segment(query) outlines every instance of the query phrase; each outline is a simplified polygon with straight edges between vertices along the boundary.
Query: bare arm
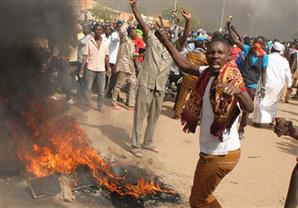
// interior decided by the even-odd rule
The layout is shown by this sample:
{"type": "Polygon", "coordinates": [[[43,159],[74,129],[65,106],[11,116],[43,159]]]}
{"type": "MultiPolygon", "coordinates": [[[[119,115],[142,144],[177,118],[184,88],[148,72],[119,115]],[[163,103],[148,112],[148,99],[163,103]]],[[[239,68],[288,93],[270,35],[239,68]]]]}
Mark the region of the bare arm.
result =
{"type": "Polygon", "coordinates": [[[223,88],[223,92],[231,96],[236,96],[240,105],[241,110],[246,112],[251,113],[254,111],[254,104],[252,100],[246,91],[244,92],[239,89],[234,87],[231,83],[229,84],[225,83],[220,86],[223,88]]]}
{"type": "Polygon", "coordinates": [[[149,31],[150,30],[148,25],[146,24],[141,16],[141,15],[137,7],[137,0],[129,0],[129,4],[130,4],[135,17],[140,26],[142,31],[143,31],[143,35],[145,39],[148,35],[149,31]]]}
{"type": "Polygon", "coordinates": [[[241,110],[246,112],[251,113],[254,111],[254,104],[252,100],[248,94],[247,92],[241,92],[237,94],[236,95],[238,99],[238,101],[240,105],[241,110]]]}
{"type": "Polygon", "coordinates": [[[186,20],[185,25],[184,32],[182,38],[179,39],[179,43],[180,47],[184,47],[183,46],[187,40],[191,29],[190,24],[191,26],[191,19],[192,17],[190,12],[186,10],[183,10],[181,13],[182,15],[185,19],[186,20]]]}
{"type": "Polygon", "coordinates": [[[126,37],[125,39],[126,34],[125,34],[129,26],[133,20],[133,16],[131,15],[127,21],[128,22],[124,22],[124,23],[120,29],[119,32],[120,43],[123,44],[121,43],[126,42],[126,37]]]}
{"type": "Polygon", "coordinates": [[[243,43],[243,40],[241,36],[233,25],[232,24],[231,28],[237,36],[239,41],[243,43]]]}
{"type": "Polygon", "coordinates": [[[87,61],[87,57],[89,56],[85,55],[84,54],[83,58],[80,70],[79,75],[80,78],[82,78],[84,73],[84,69],[86,65],[87,61]]]}
{"type": "Polygon", "coordinates": [[[109,56],[107,54],[105,57],[105,66],[107,70],[109,67],[109,56]]]}
{"type": "Polygon", "coordinates": [[[167,35],[164,29],[164,27],[159,25],[159,27],[162,29],[157,29],[155,33],[155,34],[163,45],[164,45],[181,71],[182,71],[185,73],[198,76],[200,75],[199,68],[201,66],[197,65],[194,65],[183,56],[180,53],[172,43],[168,40],[167,35]]]}
{"type": "Polygon", "coordinates": [[[110,75],[111,73],[111,68],[109,62],[109,55],[106,55],[105,58],[105,66],[107,75],[110,75]]]}
{"type": "Polygon", "coordinates": [[[238,33],[232,25],[228,24],[227,23],[227,27],[230,37],[237,46],[242,50],[244,50],[244,44],[239,40],[238,39],[237,34],[239,35],[238,33]]]}

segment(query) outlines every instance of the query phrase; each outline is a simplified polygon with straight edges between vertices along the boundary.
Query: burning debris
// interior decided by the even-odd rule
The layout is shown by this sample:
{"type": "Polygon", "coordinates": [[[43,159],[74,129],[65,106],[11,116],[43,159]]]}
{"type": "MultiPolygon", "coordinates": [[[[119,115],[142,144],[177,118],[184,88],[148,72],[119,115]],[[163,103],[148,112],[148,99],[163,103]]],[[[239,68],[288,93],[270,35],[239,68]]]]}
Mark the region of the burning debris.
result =
{"type": "Polygon", "coordinates": [[[72,190],[76,187],[77,183],[77,180],[74,173],[73,172],[70,176],[60,175],[58,180],[60,185],[61,191],[59,194],[59,198],[67,202],[71,202],[71,201],[75,200],[75,196],[72,190]]]}
{"type": "MultiPolygon", "coordinates": [[[[34,119],[29,119],[28,127],[34,132],[32,135],[35,142],[29,144],[25,142],[21,144],[18,154],[19,158],[25,163],[27,171],[32,173],[37,177],[48,176],[56,173],[64,175],[59,178],[60,184],[62,184],[62,192],[72,198],[71,194],[67,193],[75,185],[69,185],[69,183],[75,183],[65,177],[74,173],[80,166],[84,166],[91,170],[93,176],[98,183],[99,187],[103,187],[112,192],[122,196],[128,196],[138,198],[148,195],[163,193],[176,195],[176,192],[166,189],[162,189],[158,183],[152,177],[149,181],[142,177],[134,184],[126,180],[127,176],[122,173],[117,175],[113,171],[109,165],[90,144],[89,140],[83,131],[76,122],[74,118],[67,116],[63,116],[57,119],[54,119],[47,123],[41,125],[34,123],[34,119]],[[65,189],[65,187],[70,187],[65,189]]],[[[64,198],[68,200],[68,196],[64,198]]]]}
{"type": "Polygon", "coordinates": [[[180,204],[180,195],[174,192],[157,177],[153,177],[146,171],[135,166],[123,166],[117,165],[111,168],[114,174],[125,179],[126,182],[132,184],[138,184],[137,179],[141,177],[143,182],[153,180],[155,184],[160,184],[161,189],[167,191],[144,195],[137,197],[127,195],[123,196],[111,191],[105,187],[100,187],[96,179],[92,176],[92,172],[86,167],[81,166],[69,176],[60,175],[56,174],[48,176],[29,179],[28,184],[32,193],[34,198],[39,198],[53,196],[68,202],[74,200],[74,197],[79,195],[79,192],[90,192],[93,196],[94,194],[98,197],[103,197],[114,203],[116,207],[147,207],[148,204],[150,208],[158,203],[163,203],[180,204]]]}

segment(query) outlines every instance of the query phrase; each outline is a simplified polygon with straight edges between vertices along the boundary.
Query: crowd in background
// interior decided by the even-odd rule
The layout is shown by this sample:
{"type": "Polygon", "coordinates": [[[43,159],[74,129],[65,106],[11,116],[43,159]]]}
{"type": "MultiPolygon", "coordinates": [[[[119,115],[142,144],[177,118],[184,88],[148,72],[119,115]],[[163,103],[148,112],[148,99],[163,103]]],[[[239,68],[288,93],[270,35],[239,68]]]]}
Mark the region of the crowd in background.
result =
{"type": "MultiPolygon", "coordinates": [[[[122,38],[128,37],[132,40],[131,51],[126,51],[131,56],[131,72],[133,76],[126,80],[120,78],[116,91],[121,90],[127,93],[128,98],[124,101],[131,111],[134,106],[134,101],[128,102],[130,96],[130,100],[134,100],[134,92],[136,87],[137,75],[142,70],[145,50],[147,45],[143,39],[143,33],[138,24],[134,21],[130,20],[129,25],[124,21],[116,21],[109,23],[98,23],[92,19],[81,21],[78,27],[80,35],[77,46],[78,50],[77,57],[77,73],[69,74],[67,68],[69,68],[67,61],[67,55],[53,51],[53,58],[48,66],[55,72],[60,71],[61,76],[56,73],[51,74],[58,77],[55,81],[58,87],[64,92],[69,103],[74,103],[74,93],[73,89],[76,83],[70,83],[71,79],[75,78],[79,84],[84,85],[83,81],[79,76],[79,72],[83,59],[85,47],[87,43],[94,35],[94,29],[96,25],[102,28],[101,36],[108,46],[109,50],[109,66],[112,71],[105,75],[104,86],[106,98],[112,98],[112,94],[118,79],[119,69],[128,67],[123,66],[119,66],[117,71],[117,65],[121,65],[123,61],[121,55],[125,52],[119,53],[122,38]],[[66,60],[64,64],[62,60],[66,60]]],[[[252,46],[257,39],[261,44],[261,48],[265,51],[265,62],[268,62],[266,55],[271,53],[273,44],[276,42],[283,44],[282,56],[286,58],[290,66],[292,76],[291,80],[293,81],[291,87],[287,90],[286,86],[280,97],[281,102],[288,102],[290,98],[291,93],[293,94],[292,99],[298,99],[298,92],[294,90],[297,86],[297,61],[298,39],[291,42],[280,41],[276,39],[270,40],[263,36],[253,37],[243,36],[238,36],[243,42],[246,48],[243,52],[229,35],[228,28],[224,31],[220,31],[231,41],[232,52],[232,56],[240,68],[244,62],[245,56],[248,52],[250,48],[247,46],[252,46]]],[[[178,107],[176,108],[180,92],[181,92],[180,99],[185,100],[185,90],[181,91],[181,87],[192,81],[185,81],[190,78],[187,74],[179,72],[177,65],[173,64],[171,68],[166,86],[166,93],[170,96],[175,97],[174,112],[173,118],[177,119],[180,118],[179,113],[183,104],[178,103],[178,107]]],[[[199,50],[204,53],[206,49],[206,45],[211,39],[213,35],[220,32],[209,33],[202,29],[197,29],[190,32],[185,43],[181,49],[181,53],[185,56],[191,52],[199,50]]],[[[183,35],[183,28],[176,26],[168,30],[172,42],[177,41],[183,35]]],[[[75,98],[81,98],[84,93],[83,87],[78,87],[75,98]]],[[[121,97],[115,92],[113,102],[115,105],[115,96],[117,96],[117,100],[123,101],[121,97]]],[[[151,30],[155,29],[154,24],[149,24],[151,30]]],[[[206,60],[204,65],[207,66],[206,60]]],[[[117,106],[113,108],[119,109],[117,106]]]]}

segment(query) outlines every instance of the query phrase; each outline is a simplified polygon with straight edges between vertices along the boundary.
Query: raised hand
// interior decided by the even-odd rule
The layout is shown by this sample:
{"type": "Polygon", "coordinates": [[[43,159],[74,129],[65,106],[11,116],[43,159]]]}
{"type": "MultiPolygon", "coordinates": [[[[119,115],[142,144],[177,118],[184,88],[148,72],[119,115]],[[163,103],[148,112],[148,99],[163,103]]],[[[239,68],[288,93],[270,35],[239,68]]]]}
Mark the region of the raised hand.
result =
{"type": "Polygon", "coordinates": [[[184,9],[181,11],[181,15],[187,20],[189,20],[193,17],[192,16],[191,12],[188,11],[184,9]]]}
{"type": "Polygon", "coordinates": [[[226,19],[226,25],[229,26],[232,24],[232,17],[233,19],[232,15],[228,15],[226,19]]]}
{"type": "Polygon", "coordinates": [[[167,39],[167,32],[164,26],[163,21],[161,16],[159,16],[159,22],[156,22],[156,31],[155,33],[157,37],[158,37],[161,42],[163,42],[164,39],[167,39]]]}
{"type": "Polygon", "coordinates": [[[129,4],[133,7],[137,5],[137,0],[129,0],[129,4]]]}
{"type": "Polygon", "coordinates": [[[178,23],[180,22],[180,19],[177,14],[176,11],[172,11],[172,16],[174,19],[175,17],[178,23]]]}

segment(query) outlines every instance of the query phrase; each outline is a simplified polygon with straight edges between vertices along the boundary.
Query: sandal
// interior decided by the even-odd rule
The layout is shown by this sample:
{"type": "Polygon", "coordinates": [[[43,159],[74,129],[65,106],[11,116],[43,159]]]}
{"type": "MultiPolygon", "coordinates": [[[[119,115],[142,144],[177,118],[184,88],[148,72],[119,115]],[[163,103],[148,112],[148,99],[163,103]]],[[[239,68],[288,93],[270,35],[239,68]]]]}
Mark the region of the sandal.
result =
{"type": "Polygon", "coordinates": [[[143,149],[151,151],[157,153],[159,153],[159,150],[153,146],[148,146],[150,147],[146,146],[142,146],[143,149]]]}
{"type": "Polygon", "coordinates": [[[134,155],[134,156],[138,158],[142,158],[143,156],[141,149],[137,148],[134,148],[129,151],[134,155]]]}

